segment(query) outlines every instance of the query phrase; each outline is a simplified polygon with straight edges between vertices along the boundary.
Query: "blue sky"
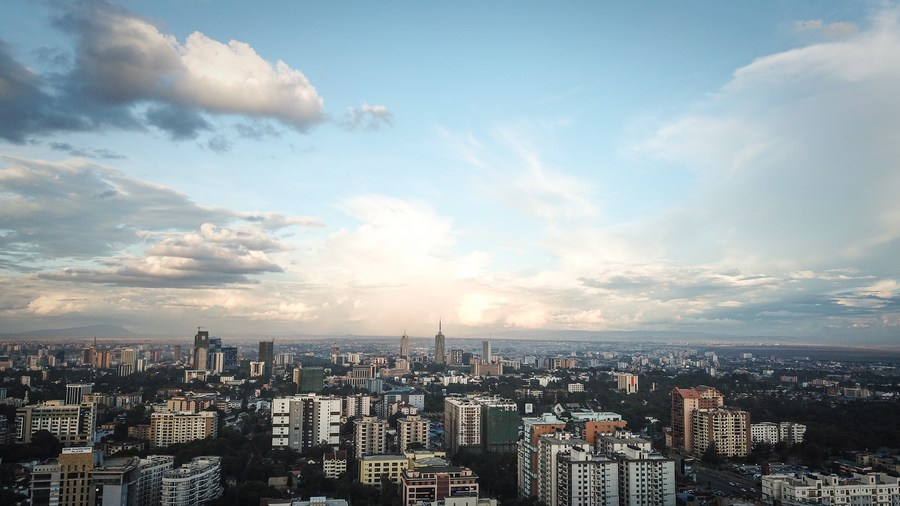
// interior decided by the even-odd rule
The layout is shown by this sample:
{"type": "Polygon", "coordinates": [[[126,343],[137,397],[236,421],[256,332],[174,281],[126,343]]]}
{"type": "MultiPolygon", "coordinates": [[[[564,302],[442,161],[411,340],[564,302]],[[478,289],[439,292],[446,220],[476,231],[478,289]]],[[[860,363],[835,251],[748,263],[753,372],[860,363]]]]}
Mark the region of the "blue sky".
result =
{"type": "Polygon", "coordinates": [[[893,3],[831,2],[554,3],[546,2],[379,3],[275,2],[140,1],[116,3],[11,1],[0,21],[0,277],[0,317],[9,332],[114,322],[138,333],[182,334],[199,324],[221,334],[432,334],[440,317],[449,335],[474,336],[520,330],[549,335],[562,330],[678,331],[896,345],[900,322],[897,250],[900,243],[900,97],[900,11],[893,3]]]}

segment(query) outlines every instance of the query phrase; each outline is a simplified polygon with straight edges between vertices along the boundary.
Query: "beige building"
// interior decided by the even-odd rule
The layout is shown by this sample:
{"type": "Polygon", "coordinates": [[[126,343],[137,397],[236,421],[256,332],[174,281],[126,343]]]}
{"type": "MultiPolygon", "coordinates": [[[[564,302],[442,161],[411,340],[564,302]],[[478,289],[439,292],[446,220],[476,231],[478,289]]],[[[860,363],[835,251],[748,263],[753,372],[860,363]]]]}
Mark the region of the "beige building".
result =
{"type": "Polygon", "coordinates": [[[627,394],[633,394],[638,392],[639,386],[638,375],[627,373],[619,373],[617,376],[617,388],[623,391],[627,394]]]}
{"type": "Polygon", "coordinates": [[[695,388],[676,388],[671,391],[672,407],[672,443],[674,447],[693,454],[694,446],[691,430],[692,424],[692,412],[698,409],[708,409],[722,407],[724,403],[724,396],[713,387],[699,386],[695,388]]]}
{"type": "Polygon", "coordinates": [[[398,419],[398,445],[400,453],[407,453],[411,444],[416,444],[421,448],[428,448],[429,444],[429,421],[417,415],[412,415],[398,419]]]}
{"type": "Polygon", "coordinates": [[[217,413],[212,411],[204,411],[199,413],[189,412],[151,413],[151,443],[153,447],[165,447],[175,444],[217,436],[217,413]]]}
{"type": "Polygon", "coordinates": [[[365,416],[361,418],[354,420],[354,443],[355,455],[358,459],[366,455],[376,455],[386,453],[386,434],[388,427],[388,421],[372,416],[365,416]]]}
{"type": "Polygon", "coordinates": [[[95,500],[94,489],[91,478],[91,474],[95,466],[100,465],[101,453],[93,451],[92,447],[64,448],[57,461],[51,461],[45,464],[35,465],[32,471],[31,492],[31,504],[38,505],[86,505],[94,504],[95,500]]]}
{"type": "Polygon", "coordinates": [[[710,409],[697,409],[692,412],[691,430],[693,441],[693,451],[696,455],[700,455],[707,451],[708,447],[714,444],[718,455],[730,457],[742,457],[748,455],[752,448],[750,425],[750,416],[748,412],[727,408],[714,408],[710,409]]]}
{"type": "Polygon", "coordinates": [[[65,446],[93,445],[94,440],[96,421],[96,404],[83,402],[79,404],[66,405],[63,400],[50,400],[40,404],[21,407],[16,410],[17,421],[16,436],[16,443],[30,443],[32,434],[40,430],[47,430],[65,446]]]}
{"type": "Polygon", "coordinates": [[[445,430],[444,437],[444,445],[450,455],[454,455],[463,447],[481,447],[481,405],[471,399],[459,397],[446,397],[444,403],[444,426],[445,430]]]}
{"type": "Polygon", "coordinates": [[[358,476],[359,482],[365,485],[376,486],[380,484],[383,476],[394,482],[398,482],[401,474],[409,466],[409,460],[406,456],[400,455],[366,455],[359,459],[358,464],[358,476]]]}

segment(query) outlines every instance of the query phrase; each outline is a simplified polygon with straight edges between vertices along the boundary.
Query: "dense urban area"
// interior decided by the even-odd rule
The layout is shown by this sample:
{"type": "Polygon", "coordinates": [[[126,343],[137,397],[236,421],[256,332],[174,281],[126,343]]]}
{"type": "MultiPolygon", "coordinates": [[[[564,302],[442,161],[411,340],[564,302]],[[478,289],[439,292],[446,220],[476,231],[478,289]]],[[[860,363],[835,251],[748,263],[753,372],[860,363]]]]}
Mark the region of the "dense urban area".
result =
{"type": "Polygon", "coordinates": [[[1,349],[0,423],[2,504],[203,505],[304,505],[461,506],[530,505],[833,504],[900,505],[900,351],[848,347],[521,340],[446,338],[440,327],[435,338],[335,338],[227,340],[202,329],[181,340],[125,338],[29,338],[6,342],[1,349]]]}

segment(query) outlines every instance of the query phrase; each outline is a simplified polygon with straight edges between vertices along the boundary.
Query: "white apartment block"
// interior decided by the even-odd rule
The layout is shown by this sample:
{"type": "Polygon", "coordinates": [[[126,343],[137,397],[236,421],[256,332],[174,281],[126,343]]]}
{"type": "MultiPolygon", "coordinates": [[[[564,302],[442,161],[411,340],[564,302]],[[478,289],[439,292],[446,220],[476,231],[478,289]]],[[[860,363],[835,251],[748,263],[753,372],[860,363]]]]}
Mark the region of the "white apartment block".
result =
{"type": "Polygon", "coordinates": [[[337,397],[325,397],[312,394],[301,394],[288,397],[277,398],[272,401],[271,413],[272,421],[272,447],[277,448],[289,448],[300,451],[322,444],[336,447],[339,443],[341,419],[342,399],[337,397]]]}
{"type": "Polygon", "coordinates": [[[900,502],[900,479],[884,473],[853,474],[851,478],[813,473],[800,476],[786,475],[768,475],[762,477],[762,497],[764,501],[786,504],[827,504],[835,506],[854,506],[858,505],[875,506],[897,506],[900,502]]]}
{"type": "Polygon", "coordinates": [[[636,446],[627,446],[623,453],[615,455],[618,465],[619,478],[618,483],[619,503],[623,506],[675,506],[676,502],[675,485],[675,465],[674,460],[668,459],[653,451],[649,451],[636,446]]]}
{"type": "Polygon", "coordinates": [[[366,455],[386,454],[386,434],[388,427],[388,421],[371,416],[365,416],[361,418],[354,420],[354,442],[355,456],[358,459],[366,455]]]}
{"type": "Polygon", "coordinates": [[[136,504],[138,506],[156,506],[161,503],[162,478],[165,473],[173,469],[174,465],[174,456],[162,455],[150,455],[145,458],[141,459],[138,468],[139,469],[138,490],[136,504]]]}
{"type": "Polygon", "coordinates": [[[563,452],[569,452],[574,446],[579,445],[587,446],[587,442],[579,439],[573,439],[574,435],[568,432],[560,432],[553,435],[541,436],[538,441],[538,499],[547,506],[558,506],[559,473],[558,468],[559,463],[557,456],[563,452]]]}
{"type": "Polygon", "coordinates": [[[633,374],[625,373],[619,373],[617,376],[617,388],[623,391],[627,394],[633,394],[638,392],[639,386],[638,376],[633,374]]]}
{"type": "Polygon", "coordinates": [[[730,457],[742,457],[748,455],[751,449],[750,417],[749,412],[725,408],[711,408],[709,409],[696,409],[691,414],[691,431],[693,439],[693,450],[695,454],[702,455],[710,445],[715,444],[716,451],[720,455],[730,457]]]}
{"type": "Polygon", "coordinates": [[[30,443],[32,434],[40,430],[47,430],[53,435],[65,446],[79,446],[90,445],[94,443],[96,420],[96,404],[84,402],[77,404],[66,405],[63,400],[50,400],[40,404],[16,408],[17,423],[16,430],[16,443],[30,443]]]}
{"type": "Polygon", "coordinates": [[[221,457],[205,456],[195,458],[179,468],[168,471],[163,474],[161,492],[161,506],[199,506],[207,504],[221,496],[223,489],[221,485],[221,457]]]}
{"type": "Polygon", "coordinates": [[[567,452],[561,452],[557,455],[558,465],[557,502],[558,506],[619,506],[618,481],[618,462],[606,456],[595,454],[586,446],[575,445],[567,452]]]}
{"type": "Polygon", "coordinates": [[[800,444],[803,442],[806,430],[806,426],[802,424],[790,422],[760,422],[762,423],[751,424],[751,438],[753,443],[761,443],[776,444],[782,442],[792,445],[800,444]]]}
{"type": "Polygon", "coordinates": [[[444,404],[445,447],[451,456],[456,454],[461,447],[479,447],[481,443],[481,405],[471,399],[459,397],[446,397],[444,404]]]}
{"type": "Polygon", "coordinates": [[[213,411],[204,411],[200,412],[182,412],[152,413],[150,429],[152,445],[158,448],[200,439],[217,436],[218,425],[217,420],[217,413],[213,411]]]}
{"type": "Polygon", "coordinates": [[[358,394],[345,397],[342,400],[342,412],[341,414],[344,420],[359,416],[367,416],[372,415],[372,400],[371,396],[364,394],[358,394]]]}
{"type": "Polygon", "coordinates": [[[429,421],[417,415],[412,415],[398,419],[398,445],[400,453],[405,453],[409,450],[409,446],[414,443],[418,444],[422,449],[427,449],[429,445],[429,421]]]}

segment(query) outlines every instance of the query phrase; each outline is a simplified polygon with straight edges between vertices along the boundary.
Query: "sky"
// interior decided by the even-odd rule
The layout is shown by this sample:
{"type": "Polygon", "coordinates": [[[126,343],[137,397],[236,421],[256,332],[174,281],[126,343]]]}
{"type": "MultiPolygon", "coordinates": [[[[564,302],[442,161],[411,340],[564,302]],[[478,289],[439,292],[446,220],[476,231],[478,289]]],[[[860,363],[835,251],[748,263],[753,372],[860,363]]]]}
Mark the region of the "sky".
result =
{"type": "Polygon", "coordinates": [[[896,3],[796,1],[722,2],[332,2],[328,1],[218,2],[197,0],[81,2],[9,0],[0,19],[0,325],[5,333],[108,323],[152,335],[189,335],[199,325],[218,335],[434,335],[439,319],[448,338],[529,333],[550,336],[570,330],[688,332],[727,336],[767,336],[787,341],[900,344],[900,8],[896,3]]]}

